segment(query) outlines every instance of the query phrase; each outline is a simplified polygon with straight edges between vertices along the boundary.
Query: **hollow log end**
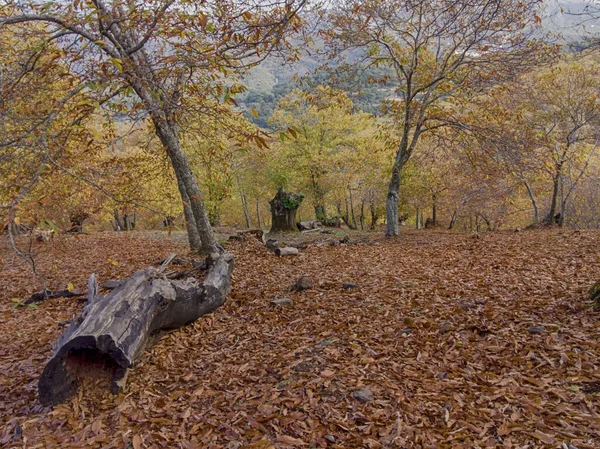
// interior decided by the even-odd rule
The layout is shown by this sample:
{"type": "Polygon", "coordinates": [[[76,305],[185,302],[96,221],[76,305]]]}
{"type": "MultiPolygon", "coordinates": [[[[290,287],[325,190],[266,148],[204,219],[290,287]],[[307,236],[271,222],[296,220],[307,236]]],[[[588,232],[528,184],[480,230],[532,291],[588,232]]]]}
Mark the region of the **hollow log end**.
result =
{"type": "Polygon", "coordinates": [[[56,352],[45,367],[38,384],[39,398],[41,404],[46,406],[59,404],[63,402],[69,397],[75,394],[83,378],[95,378],[110,381],[110,388],[113,393],[117,393],[121,386],[119,382],[124,376],[127,370],[132,364],[122,351],[116,347],[111,336],[102,334],[98,337],[87,335],[72,339],[56,352]]]}

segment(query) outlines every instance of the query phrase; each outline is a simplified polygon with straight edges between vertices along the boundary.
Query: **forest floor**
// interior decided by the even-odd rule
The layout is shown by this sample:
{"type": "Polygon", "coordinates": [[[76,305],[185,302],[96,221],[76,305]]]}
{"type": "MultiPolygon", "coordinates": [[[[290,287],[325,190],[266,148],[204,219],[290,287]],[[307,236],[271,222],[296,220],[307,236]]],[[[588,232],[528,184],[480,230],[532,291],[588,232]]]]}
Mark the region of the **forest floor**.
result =
{"type": "MultiPolygon", "coordinates": [[[[12,298],[24,299],[40,288],[39,280],[5,248],[0,248],[0,447],[31,448],[333,448],[600,448],[600,315],[586,303],[586,289],[600,277],[600,232],[543,230],[516,233],[489,233],[476,237],[439,231],[408,231],[396,240],[385,239],[379,234],[351,236],[350,244],[332,246],[323,240],[304,248],[299,256],[278,259],[255,239],[228,245],[236,257],[233,288],[224,306],[179,331],[168,334],[147,351],[129,375],[126,392],[116,395],[82,387],[74,398],[52,409],[38,405],[36,383],[62,329],[59,322],[72,319],[82,306],[80,299],[51,299],[34,308],[15,307],[12,298]],[[302,275],[313,279],[314,289],[290,293],[289,286],[302,275]],[[270,306],[271,298],[292,298],[293,308],[270,306]],[[365,387],[373,394],[359,402],[353,395],[365,387]],[[343,282],[357,283],[356,289],[342,289],[343,282]]],[[[163,258],[170,252],[186,253],[180,239],[132,234],[99,233],[79,236],[59,236],[49,243],[36,244],[38,270],[46,275],[51,289],[71,283],[83,291],[91,271],[101,280],[122,278],[163,258]]]]}

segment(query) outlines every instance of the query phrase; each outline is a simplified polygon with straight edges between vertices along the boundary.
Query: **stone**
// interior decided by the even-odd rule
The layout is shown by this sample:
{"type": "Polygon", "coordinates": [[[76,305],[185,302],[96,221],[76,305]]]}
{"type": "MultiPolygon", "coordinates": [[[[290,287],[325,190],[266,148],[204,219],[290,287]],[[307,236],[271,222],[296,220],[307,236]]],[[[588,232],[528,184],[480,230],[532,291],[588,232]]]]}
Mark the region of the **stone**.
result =
{"type": "Polygon", "coordinates": [[[356,284],[347,282],[342,284],[342,288],[345,290],[349,290],[353,289],[358,288],[358,285],[356,284]]]}
{"type": "Polygon", "coordinates": [[[365,403],[369,402],[373,400],[373,393],[367,388],[363,388],[353,392],[352,395],[356,400],[360,402],[365,403]]]}
{"type": "Polygon", "coordinates": [[[324,439],[331,443],[335,443],[336,440],[334,436],[330,434],[328,434],[324,436],[324,439]]]}
{"type": "Polygon", "coordinates": [[[400,331],[400,334],[403,335],[410,335],[412,333],[412,329],[407,327],[400,331]]]}
{"type": "Polygon", "coordinates": [[[268,239],[265,243],[265,247],[266,245],[267,249],[273,253],[274,253],[277,248],[279,248],[279,241],[274,239],[268,239]]]}
{"type": "Polygon", "coordinates": [[[452,331],[453,330],[453,326],[451,324],[447,323],[444,323],[440,325],[439,332],[440,334],[444,334],[452,331]]]}
{"type": "Polygon", "coordinates": [[[515,229],[514,233],[515,232],[520,232],[521,230],[522,229],[518,226],[516,226],[515,229]]]}
{"type": "Polygon", "coordinates": [[[541,335],[544,331],[544,327],[542,326],[533,326],[528,329],[529,334],[534,335],[541,335]]]}
{"type": "Polygon", "coordinates": [[[303,291],[307,290],[312,289],[313,285],[313,283],[311,279],[307,277],[300,277],[293,286],[292,290],[300,292],[303,291]]]}
{"type": "Polygon", "coordinates": [[[270,304],[275,306],[286,307],[293,307],[294,305],[294,301],[289,298],[278,298],[270,301],[270,304]]]}

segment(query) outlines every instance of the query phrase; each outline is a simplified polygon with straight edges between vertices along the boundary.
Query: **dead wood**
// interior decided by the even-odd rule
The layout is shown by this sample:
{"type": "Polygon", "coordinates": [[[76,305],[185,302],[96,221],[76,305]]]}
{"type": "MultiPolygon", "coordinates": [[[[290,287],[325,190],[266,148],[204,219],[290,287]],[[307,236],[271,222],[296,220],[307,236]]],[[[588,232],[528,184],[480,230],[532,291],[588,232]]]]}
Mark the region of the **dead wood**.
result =
{"type": "Polygon", "coordinates": [[[212,311],[223,304],[231,286],[231,276],[233,268],[233,256],[227,252],[213,255],[208,260],[209,268],[203,283],[191,277],[184,280],[173,280],[162,274],[171,260],[166,260],[159,269],[151,268],[138,271],[105,296],[97,295],[97,285],[92,277],[88,289],[88,300],[80,316],[73,320],[56,344],[53,355],[45,367],[39,382],[39,400],[44,405],[53,405],[63,402],[76,391],[81,379],[81,374],[100,369],[111,377],[111,391],[116,392],[119,388],[120,380],[139,357],[147,345],[152,343],[160,332],[181,327],[212,311]]]}

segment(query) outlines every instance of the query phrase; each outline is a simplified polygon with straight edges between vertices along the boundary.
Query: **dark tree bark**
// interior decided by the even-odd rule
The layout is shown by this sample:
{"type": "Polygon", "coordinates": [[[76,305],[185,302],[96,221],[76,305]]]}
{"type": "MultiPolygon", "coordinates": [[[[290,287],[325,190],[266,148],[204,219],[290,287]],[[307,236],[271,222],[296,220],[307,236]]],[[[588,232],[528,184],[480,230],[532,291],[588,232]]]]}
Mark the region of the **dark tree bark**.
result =
{"type": "Polygon", "coordinates": [[[262,228],[260,210],[260,199],[258,196],[256,199],[256,204],[257,222],[257,226],[258,228],[262,228]]]}
{"type": "Polygon", "coordinates": [[[70,220],[71,224],[70,229],[67,231],[70,233],[79,233],[83,232],[83,226],[84,222],[90,215],[84,212],[80,212],[70,216],[70,220]]]}
{"type": "Polygon", "coordinates": [[[297,232],[296,212],[303,200],[303,195],[301,194],[284,192],[283,188],[280,187],[277,192],[274,198],[270,201],[272,218],[272,226],[270,232],[297,232]]]}
{"type": "Polygon", "coordinates": [[[454,210],[451,215],[451,219],[450,224],[448,229],[451,230],[455,227],[458,214],[458,210],[454,210]]]}
{"type": "Polygon", "coordinates": [[[370,203],[371,221],[370,226],[370,230],[375,230],[377,222],[377,215],[374,201],[371,201],[370,203]]]}
{"type": "Polygon", "coordinates": [[[326,220],[327,216],[326,212],[326,208],[324,204],[319,204],[315,206],[315,216],[316,220],[321,221],[322,221],[326,220]]]}
{"type": "Polygon", "coordinates": [[[233,256],[227,252],[209,257],[209,270],[202,284],[192,277],[182,281],[167,279],[160,270],[150,268],[136,272],[106,296],[98,296],[95,280],[88,287],[88,301],[81,315],[73,321],[58,341],[52,357],[45,367],[39,382],[39,398],[42,405],[54,405],[62,402],[76,392],[81,373],[100,368],[112,378],[111,390],[118,390],[118,383],[142,353],[144,348],[162,331],[178,328],[192,322],[223,304],[230,289],[233,266],[233,256]]]}
{"type": "Polygon", "coordinates": [[[251,219],[249,210],[246,196],[244,192],[240,189],[241,203],[242,201],[243,210],[245,218],[247,228],[251,228],[252,227],[251,223],[251,219]]]}
{"type": "Polygon", "coordinates": [[[559,190],[560,182],[560,174],[557,174],[553,180],[553,190],[551,200],[551,204],[550,209],[547,215],[544,220],[545,223],[549,225],[554,224],[554,218],[556,214],[558,199],[559,190]]]}
{"type": "Polygon", "coordinates": [[[190,200],[187,194],[185,187],[179,180],[178,185],[183,204],[184,216],[190,250],[194,252],[199,252],[202,246],[202,242],[198,230],[193,213],[191,209],[190,200]]]}
{"type": "Polygon", "coordinates": [[[434,227],[437,226],[437,195],[433,194],[432,197],[432,223],[434,227]]]}
{"type": "Polygon", "coordinates": [[[121,220],[118,209],[114,209],[113,214],[114,218],[114,222],[113,227],[115,231],[120,231],[124,230],[123,222],[121,220]]]}

